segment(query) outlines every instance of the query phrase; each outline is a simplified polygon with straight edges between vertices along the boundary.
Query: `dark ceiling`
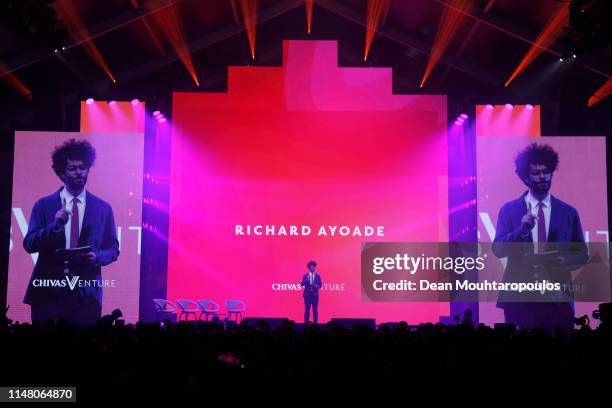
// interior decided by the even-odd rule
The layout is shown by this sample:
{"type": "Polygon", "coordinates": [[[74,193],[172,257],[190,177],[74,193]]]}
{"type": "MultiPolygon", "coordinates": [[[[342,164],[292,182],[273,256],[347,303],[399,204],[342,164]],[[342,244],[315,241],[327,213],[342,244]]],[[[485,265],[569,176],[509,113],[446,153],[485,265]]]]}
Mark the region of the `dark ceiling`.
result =
{"type": "MultiPolygon", "coordinates": [[[[311,35],[306,34],[306,14],[303,0],[260,0],[256,44],[256,59],[252,62],[240,11],[239,0],[69,0],[45,1],[60,12],[65,3],[76,11],[87,31],[84,40],[81,32],[63,20],[68,35],[58,39],[48,34],[63,24],[37,31],[15,10],[31,10],[45,3],[41,0],[7,0],[0,11],[0,71],[5,81],[0,82],[1,107],[0,122],[11,128],[32,127],[41,104],[56,100],[64,106],[89,96],[101,99],[143,97],[179,90],[223,91],[226,82],[225,73],[228,65],[280,65],[282,39],[331,39],[339,41],[339,61],[341,65],[360,66],[392,66],[394,70],[394,88],[395,92],[444,93],[470,104],[507,101],[554,104],[573,95],[576,99],[556,108],[556,115],[563,115],[565,109],[582,109],[587,120],[586,99],[612,75],[612,46],[608,38],[587,44],[566,67],[554,66],[560,57],[576,51],[567,36],[557,40],[508,88],[502,86],[558,7],[568,7],[570,2],[555,0],[474,0],[470,10],[425,87],[418,88],[444,8],[450,0],[391,0],[383,16],[368,62],[362,62],[364,44],[367,0],[315,0],[311,35]],[[197,89],[169,42],[155,23],[156,17],[168,12],[176,7],[201,86],[197,89]],[[116,86],[85,51],[83,45],[91,38],[117,81],[116,86]],[[32,102],[10,86],[9,76],[23,82],[32,92],[32,102]]],[[[611,107],[609,98],[592,109],[601,112],[611,107]]]]}

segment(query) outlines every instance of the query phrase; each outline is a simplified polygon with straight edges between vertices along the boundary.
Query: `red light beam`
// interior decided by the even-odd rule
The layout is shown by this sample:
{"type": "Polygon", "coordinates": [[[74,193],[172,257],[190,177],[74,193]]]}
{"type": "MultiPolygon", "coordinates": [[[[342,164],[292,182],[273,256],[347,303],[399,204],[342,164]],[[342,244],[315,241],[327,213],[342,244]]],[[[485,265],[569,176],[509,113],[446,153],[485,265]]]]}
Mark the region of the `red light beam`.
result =
{"type": "Polygon", "coordinates": [[[22,95],[30,102],[32,102],[32,93],[30,89],[25,84],[15,73],[10,71],[9,67],[7,65],[0,61],[0,74],[5,82],[12,88],[17,92],[22,95]]]}
{"type": "Polygon", "coordinates": [[[252,59],[255,59],[256,30],[257,23],[258,0],[240,0],[240,5],[243,18],[251,51],[251,55],[252,59]]]}
{"type": "Polygon", "coordinates": [[[366,31],[364,53],[364,61],[366,61],[369,55],[374,38],[377,30],[380,23],[381,17],[384,11],[388,5],[388,0],[368,0],[367,5],[366,27],[366,31]]]}
{"type": "Polygon", "coordinates": [[[313,8],[314,0],[305,0],[306,13],[307,21],[307,33],[309,34],[311,33],[312,19],[313,8]]]}
{"type": "Polygon", "coordinates": [[[545,25],[536,39],[508,79],[504,85],[506,87],[522,72],[547,48],[555,41],[556,41],[563,32],[564,28],[567,24],[569,15],[569,9],[566,3],[561,3],[561,4],[545,25]]]}
{"type": "Polygon", "coordinates": [[[113,83],[117,82],[114,76],[93,40],[89,39],[91,36],[84,24],[72,0],[65,0],[56,3],[58,12],[63,20],[65,21],[71,36],[78,42],[79,42],[85,51],[89,56],[105,73],[109,77],[113,83]]]}
{"type": "Polygon", "coordinates": [[[588,102],[588,106],[589,108],[593,106],[601,101],[605,98],[612,94],[612,76],[605,82],[589,97],[588,102]]]}
{"type": "Polygon", "coordinates": [[[422,88],[428,79],[441,57],[444,53],[459,28],[463,22],[472,3],[468,0],[450,0],[447,6],[443,10],[442,15],[431,50],[423,77],[419,86],[422,88]]]}
{"type": "Polygon", "coordinates": [[[188,48],[184,32],[182,21],[176,5],[175,4],[159,12],[153,14],[153,19],[155,23],[170,43],[190,75],[196,86],[201,86],[195,70],[189,49],[188,48]]]}

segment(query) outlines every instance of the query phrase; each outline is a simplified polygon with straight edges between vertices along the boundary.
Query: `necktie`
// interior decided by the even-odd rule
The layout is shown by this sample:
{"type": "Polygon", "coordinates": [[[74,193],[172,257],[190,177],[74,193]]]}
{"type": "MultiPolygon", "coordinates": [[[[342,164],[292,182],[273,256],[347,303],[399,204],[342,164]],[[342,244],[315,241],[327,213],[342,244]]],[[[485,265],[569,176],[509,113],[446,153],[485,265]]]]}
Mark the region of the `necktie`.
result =
{"type": "MultiPolygon", "coordinates": [[[[543,208],[545,205],[541,200],[538,204],[538,243],[545,243],[547,240],[546,232],[545,217],[543,210],[543,208]]],[[[539,248],[543,248],[543,245],[542,247],[539,248]]]]}
{"type": "Polygon", "coordinates": [[[70,248],[74,248],[78,247],[79,233],[79,213],[78,206],[79,198],[74,197],[72,201],[72,213],[71,217],[70,238],[70,248]]]}
{"type": "Polygon", "coordinates": [[[314,274],[311,273],[310,276],[310,283],[312,286],[314,279],[314,274]]]}

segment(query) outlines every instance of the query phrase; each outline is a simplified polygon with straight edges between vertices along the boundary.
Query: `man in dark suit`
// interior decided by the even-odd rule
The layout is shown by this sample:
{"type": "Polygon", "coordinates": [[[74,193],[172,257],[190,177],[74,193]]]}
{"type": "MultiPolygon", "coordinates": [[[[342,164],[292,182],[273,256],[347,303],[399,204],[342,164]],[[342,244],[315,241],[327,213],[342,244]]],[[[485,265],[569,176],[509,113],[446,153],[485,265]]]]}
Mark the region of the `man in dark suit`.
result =
{"type": "Polygon", "coordinates": [[[95,149],[85,140],[71,139],[55,149],[52,155],[52,168],[65,185],[54,193],[38,200],[33,207],[27,233],[22,244],[28,253],[39,253],[23,302],[30,305],[32,321],[45,322],[49,319],[56,320],[62,318],[76,325],[94,324],[101,316],[102,300],[101,267],[113,262],[119,257],[119,247],[112,208],[108,203],[85,190],[88,174],[95,160],[95,149]],[[84,251],[68,255],[60,250],[87,247],[84,251]]]}
{"type": "Polygon", "coordinates": [[[575,208],[550,194],[553,174],[558,165],[558,155],[550,146],[533,143],[518,154],[515,160],[515,172],[529,189],[518,198],[505,204],[499,212],[495,237],[492,249],[497,257],[508,257],[503,282],[531,282],[547,280],[560,283],[565,291],[543,295],[531,292],[517,293],[500,292],[497,305],[504,310],[505,320],[522,328],[541,328],[550,333],[556,326],[567,332],[573,328],[573,297],[567,289],[571,283],[571,271],[587,263],[588,254],[578,213],[575,208]]]}
{"type": "Polygon", "coordinates": [[[304,323],[309,322],[310,309],[312,306],[312,311],[314,324],[318,324],[318,314],[319,290],[322,286],[322,282],[320,274],[316,273],[315,269],[317,265],[315,261],[311,261],[306,265],[309,271],[305,274],[304,274],[300,285],[303,287],[303,295],[305,308],[304,319],[304,323]]]}

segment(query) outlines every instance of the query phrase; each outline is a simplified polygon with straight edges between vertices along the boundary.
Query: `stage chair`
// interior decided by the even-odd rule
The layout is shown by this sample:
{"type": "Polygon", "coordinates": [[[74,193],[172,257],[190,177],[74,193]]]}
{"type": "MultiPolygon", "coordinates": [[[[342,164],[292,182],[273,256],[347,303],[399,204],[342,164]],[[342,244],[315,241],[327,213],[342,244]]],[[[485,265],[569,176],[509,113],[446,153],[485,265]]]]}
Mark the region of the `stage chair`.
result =
{"type": "Polygon", "coordinates": [[[220,305],[215,302],[211,300],[205,299],[201,299],[197,301],[200,307],[200,312],[199,319],[201,319],[204,314],[206,322],[208,321],[210,316],[220,316],[224,314],[220,312],[220,305]]]}
{"type": "Polygon", "coordinates": [[[192,300],[184,299],[177,300],[177,304],[180,310],[179,319],[179,322],[184,315],[186,321],[188,321],[191,314],[194,318],[194,320],[197,320],[197,313],[200,312],[200,308],[199,304],[192,300]]]}
{"type": "Polygon", "coordinates": [[[246,310],[246,303],[241,300],[225,300],[225,305],[227,313],[227,320],[231,320],[232,315],[236,316],[236,321],[239,315],[241,322],[243,318],[243,314],[246,310]]]}
{"type": "Polygon", "coordinates": [[[176,314],[177,310],[177,306],[172,302],[166,299],[153,299],[154,306],[158,317],[158,321],[162,321],[168,318],[171,322],[175,323],[177,319],[177,315],[176,314]]]}

